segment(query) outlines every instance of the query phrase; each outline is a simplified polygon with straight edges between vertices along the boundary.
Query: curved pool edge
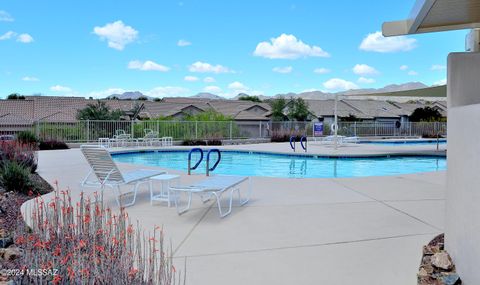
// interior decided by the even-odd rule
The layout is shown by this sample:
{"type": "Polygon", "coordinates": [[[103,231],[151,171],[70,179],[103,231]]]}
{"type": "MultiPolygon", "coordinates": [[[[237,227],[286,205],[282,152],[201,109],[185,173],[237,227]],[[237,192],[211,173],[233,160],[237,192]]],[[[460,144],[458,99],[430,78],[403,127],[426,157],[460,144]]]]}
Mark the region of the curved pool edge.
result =
{"type": "MultiPolygon", "coordinates": [[[[355,158],[359,158],[406,157],[447,157],[447,150],[442,150],[437,151],[433,150],[399,151],[387,151],[376,153],[365,153],[357,154],[359,153],[352,154],[340,153],[336,154],[316,153],[294,152],[285,152],[261,150],[250,150],[213,147],[199,147],[203,150],[206,151],[217,148],[224,152],[259,154],[264,154],[286,156],[302,157],[325,158],[337,158],[342,159],[355,158]]],[[[186,152],[194,147],[153,147],[151,148],[145,148],[109,149],[109,152],[114,155],[119,154],[139,153],[158,152],[162,151],[167,152],[186,152]]]]}

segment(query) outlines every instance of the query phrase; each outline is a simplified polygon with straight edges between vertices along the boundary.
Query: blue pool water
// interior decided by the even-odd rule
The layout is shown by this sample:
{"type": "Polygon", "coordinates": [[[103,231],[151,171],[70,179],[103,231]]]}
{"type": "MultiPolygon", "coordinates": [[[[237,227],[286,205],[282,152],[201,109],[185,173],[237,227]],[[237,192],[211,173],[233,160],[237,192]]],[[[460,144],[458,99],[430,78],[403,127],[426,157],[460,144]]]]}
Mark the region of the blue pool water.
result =
{"type": "MultiPolygon", "coordinates": [[[[352,158],[326,158],[306,157],[291,155],[222,151],[222,158],[220,163],[213,173],[220,174],[275,177],[304,178],[358,177],[393,175],[446,170],[446,159],[441,157],[410,157],[352,158]]],[[[118,162],[161,167],[180,170],[187,172],[187,161],[188,151],[159,151],[155,152],[127,153],[113,155],[114,160],[118,162]]],[[[195,172],[193,173],[205,173],[205,159],[195,172]]],[[[192,166],[200,155],[195,152],[192,156],[192,166]]],[[[212,154],[212,165],[216,159],[216,154],[212,154]]]]}

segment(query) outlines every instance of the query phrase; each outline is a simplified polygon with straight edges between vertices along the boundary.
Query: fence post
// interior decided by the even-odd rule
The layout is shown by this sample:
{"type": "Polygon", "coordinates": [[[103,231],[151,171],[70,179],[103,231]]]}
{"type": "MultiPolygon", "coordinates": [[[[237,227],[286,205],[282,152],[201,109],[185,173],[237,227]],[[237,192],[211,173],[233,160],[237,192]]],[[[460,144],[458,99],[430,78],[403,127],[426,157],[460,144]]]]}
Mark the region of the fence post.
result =
{"type": "Polygon", "coordinates": [[[134,120],[131,120],[131,138],[135,138],[134,129],[134,120]]]}
{"type": "Polygon", "coordinates": [[[230,142],[232,140],[233,136],[232,130],[233,128],[233,121],[230,121],[230,131],[229,129],[230,135],[230,142]]]}
{"type": "Polygon", "coordinates": [[[198,139],[198,121],[195,121],[195,139],[198,139]]]}
{"type": "Polygon", "coordinates": [[[357,134],[357,123],[355,120],[354,125],[354,135],[356,138],[357,134]]]}
{"type": "Polygon", "coordinates": [[[374,125],[374,135],[376,138],[377,134],[377,123],[375,120],[374,125]]]}
{"type": "Polygon", "coordinates": [[[35,121],[35,135],[38,139],[40,135],[40,119],[39,121],[35,121]]]}
{"type": "Polygon", "coordinates": [[[259,138],[262,138],[262,125],[260,120],[259,123],[259,138]]]}
{"type": "Polygon", "coordinates": [[[90,124],[88,118],[86,121],[86,141],[87,143],[90,142],[90,124]]]}

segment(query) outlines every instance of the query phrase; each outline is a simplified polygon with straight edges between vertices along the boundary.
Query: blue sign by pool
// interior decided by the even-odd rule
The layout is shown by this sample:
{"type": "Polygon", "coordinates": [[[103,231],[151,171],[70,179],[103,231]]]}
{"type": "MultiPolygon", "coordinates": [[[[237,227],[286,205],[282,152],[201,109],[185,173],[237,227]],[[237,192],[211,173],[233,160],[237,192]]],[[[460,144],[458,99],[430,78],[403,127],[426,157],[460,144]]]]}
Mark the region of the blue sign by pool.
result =
{"type": "Polygon", "coordinates": [[[313,135],[316,136],[323,136],[323,131],[324,127],[323,122],[318,122],[313,124],[313,135]]]}

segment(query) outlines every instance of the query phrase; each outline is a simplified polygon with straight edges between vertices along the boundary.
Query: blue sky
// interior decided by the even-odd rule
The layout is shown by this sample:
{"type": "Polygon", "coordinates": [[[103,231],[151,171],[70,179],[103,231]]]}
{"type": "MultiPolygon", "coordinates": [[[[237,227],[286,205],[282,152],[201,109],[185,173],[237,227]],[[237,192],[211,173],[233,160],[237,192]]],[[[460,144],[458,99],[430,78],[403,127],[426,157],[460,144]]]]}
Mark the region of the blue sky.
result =
{"type": "Polygon", "coordinates": [[[209,0],[155,1],[43,1],[5,0],[0,3],[0,97],[11,93],[102,97],[112,93],[137,90],[151,96],[186,96],[205,91],[230,97],[240,92],[269,95],[309,90],[336,91],[352,88],[378,88],[390,84],[418,81],[430,85],[441,83],[446,77],[446,58],[449,52],[464,50],[465,31],[448,32],[387,39],[378,34],[384,21],[405,19],[415,0],[396,1],[368,0],[240,1],[209,0]]]}

